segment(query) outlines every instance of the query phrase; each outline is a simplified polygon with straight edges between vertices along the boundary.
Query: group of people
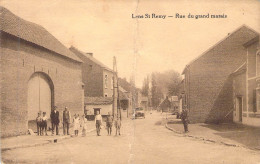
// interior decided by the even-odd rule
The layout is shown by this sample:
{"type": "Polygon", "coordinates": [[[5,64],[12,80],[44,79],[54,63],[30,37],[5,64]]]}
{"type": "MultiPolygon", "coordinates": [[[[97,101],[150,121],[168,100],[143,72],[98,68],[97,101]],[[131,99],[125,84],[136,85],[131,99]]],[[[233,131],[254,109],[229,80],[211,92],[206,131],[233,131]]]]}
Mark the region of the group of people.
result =
{"type": "MultiPolygon", "coordinates": [[[[108,114],[106,122],[106,128],[109,136],[110,134],[111,136],[112,131],[113,123],[114,122],[116,130],[116,135],[118,134],[120,135],[121,122],[120,118],[118,118],[116,114],[115,118],[116,118],[115,120],[113,116],[112,116],[110,112],[108,112],[108,114]]],[[[97,113],[95,117],[95,121],[97,136],[100,136],[100,131],[103,123],[102,121],[102,117],[98,110],[97,113]]]]}
{"type": "Polygon", "coordinates": [[[36,117],[37,131],[37,135],[44,135],[44,131],[46,136],[47,134],[48,136],[47,132],[47,119],[46,112],[40,113],[42,112],[39,112],[37,118],[36,117]]]}
{"type": "MultiPolygon", "coordinates": [[[[70,112],[66,106],[63,112],[63,134],[66,135],[70,135],[70,127],[72,122],[73,129],[74,131],[74,135],[77,136],[79,135],[79,131],[82,130],[82,136],[86,136],[87,125],[87,121],[88,121],[84,113],[81,118],[79,114],[75,114],[71,122],[71,115],[70,112]]],[[[46,112],[41,113],[40,111],[36,119],[37,131],[37,135],[48,135],[47,132],[47,121],[48,119],[46,115],[46,112]]],[[[119,134],[120,136],[121,121],[116,115],[115,119],[108,111],[108,114],[106,122],[106,126],[108,134],[109,135],[111,135],[113,123],[113,121],[116,129],[116,135],[119,134]]],[[[57,111],[57,107],[55,106],[50,115],[51,125],[52,135],[54,135],[54,131],[56,131],[56,135],[59,135],[59,123],[60,125],[59,111],[57,111]]],[[[100,130],[102,126],[102,117],[101,115],[98,111],[95,117],[95,122],[97,134],[97,136],[100,136],[100,130]]]]}
{"type": "MultiPolygon", "coordinates": [[[[75,136],[78,136],[79,132],[82,126],[82,135],[84,136],[86,135],[87,125],[87,120],[84,114],[81,119],[79,115],[80,114],[75,114],[72,121],[73,126],[74,130],[75,136]]],[[[46,112],[41,113],[40,111],[36,119],[37,131],[37,135],[48,135],[47,132],[47,123],[48,117],[46,116],[46,112]]],[[[59,123],[60,125],[59,111],[57,111],[57,107],[55,106],[53,110],[51,112],[50,116],[52,131],[52,135],[54,135],[54,131],[56,131],[56,135],[59,135],[59,123]]],[[[63,134],[66,135],[70,135],[69,131],[71,123],[71,116],[70,112],[66,106],[63,112],[63,134]]]]}

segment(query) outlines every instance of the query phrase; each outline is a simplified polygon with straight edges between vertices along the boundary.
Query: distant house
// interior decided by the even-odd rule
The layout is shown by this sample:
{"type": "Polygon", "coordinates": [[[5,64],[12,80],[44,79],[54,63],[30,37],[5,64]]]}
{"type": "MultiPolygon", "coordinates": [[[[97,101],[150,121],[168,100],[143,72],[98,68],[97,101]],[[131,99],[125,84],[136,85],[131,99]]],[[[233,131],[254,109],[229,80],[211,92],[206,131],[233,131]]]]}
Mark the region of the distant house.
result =
{"type": "Polygon", "coordinates": [[[59,111],[63,111],[65,106],[71,109],[71,113],[83,113],[83,94],[81,70],[82,61],[43,27],[34,23],[29,22],[15,15],[7,9],[0,7],[0,82],[0,88],[1,92],[0,96],[1,114],[1,137],[18,135],[27,133],[28,128],[33,129],[35,125],[35,121],[38,112],[46,112],[49,118],[51,110],[56,105],[59,111]]]}
{"type": "Polygon", "coordinates": [[[189,114],[189,118],[191,122],[211,122],[232,121],[232,112],[234,107],[233,103],[232,86],[232,79],[230,76],[234,71],[246,61],[247,50],[244,48],[243,44],[248,41],[254,38],[258,35],[255,31],[248,27],[244,25],[231,33],[225,38],[209,49],[200,56],[188,64],[185,68],[182,74],[184,75],[184,92],[182,100],[183,105],[188,108],[189,114]]]}
{"type": "Polygon", "coordinates": [[[162,112],[170,112],[171,108],[171,102],[168,97],[167,95],[166,98],[161,102],[159,106],[160,110],[162,110],[162,112]]]}
{"type": "Polygon", "coordinates": [[[120,108],[125,111],[129,110],[129,109],[131,106],[131,102],[130,93],[124,89],[120,86],[119,87],[119,96],[120,104],[120,108]]]}
{"type": "Polygon", "coordinates": [[[141,101],[140,105],[144,110],[148,110],[148,104],[149,106],[148,101],[148,97],[143,96],[141,99],[141,101]]]}
{"type": "Polygon", "coordinates": [[[93,53],[85,53],[72,46],[69,49],[77,56],[83,61],[82,68],[82,75],[83,83],[85,84],[84,89],[84,95],[87,97],[112,97],[113,95],[113,70],[109,68],[99,61],[93,57],[93,53]]]}
{"type": "Polygon", "coordinates": [[[85,97],[85,104],[84,102],[85,108],[85,114],[87,115],[87,119],[92,120],[94,119],[94,117],[98,111],[102,116],[107,116],[109,111],[111,115],[112,114],[112,110],[113,98],[111,97],[85,97]]]}
{"type": "Polygon", "coordinates": [[[232,75],[233,79],[233,100],[234,104],[233,119],[234,122],[242,123],[248,125],[256,126],[260,127],[260,60],[260,56],[259,46],[260,48],[259,39],[259,35],[244,44],[247,52],[247,58],[246,62],[241,65],[232,75]]]}
{"type": "Polygon", "coordinates": [[[171,106],[171,110],[175,111],[179,111],[179,101],[178,96],[171,96],[170,98],[171,106]]]}

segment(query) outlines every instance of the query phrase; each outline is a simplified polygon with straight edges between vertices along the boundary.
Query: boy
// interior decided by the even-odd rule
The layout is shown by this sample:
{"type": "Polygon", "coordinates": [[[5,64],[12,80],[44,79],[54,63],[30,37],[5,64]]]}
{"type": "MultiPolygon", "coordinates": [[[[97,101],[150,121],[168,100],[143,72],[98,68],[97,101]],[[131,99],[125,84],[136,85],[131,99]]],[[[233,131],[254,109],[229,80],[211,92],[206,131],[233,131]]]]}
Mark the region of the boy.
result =
{"type": "Polygon", "coordinates": [[[97,113],[95,117],[95,122],[96,126],[97,136],[100,136],[100,131],[102,123],[102,117],[99,112],[98,110],[97,113]]]}
{"type": "Polygon", "coordinates": [[[46,112],[43,112],[42,123],[42,134],[45,130],[45,134],[47,137],[47,119],[48,119],[46,115],[46,112]]]}
{"type": "Polygon", "coordinates": [[[109,111],[108,113],[106,125],[107,127],[108,135],[111,135],[113,122],[113,115],[112,117],[109,111]]]}
{"type": "Polygon", "coordinates": [[[41,114],[39,111],[38,116],[36,119],[37,129],[37,135],[42,135],[42,127],[41,129],[42,123],[42,119],[41,114]]]}

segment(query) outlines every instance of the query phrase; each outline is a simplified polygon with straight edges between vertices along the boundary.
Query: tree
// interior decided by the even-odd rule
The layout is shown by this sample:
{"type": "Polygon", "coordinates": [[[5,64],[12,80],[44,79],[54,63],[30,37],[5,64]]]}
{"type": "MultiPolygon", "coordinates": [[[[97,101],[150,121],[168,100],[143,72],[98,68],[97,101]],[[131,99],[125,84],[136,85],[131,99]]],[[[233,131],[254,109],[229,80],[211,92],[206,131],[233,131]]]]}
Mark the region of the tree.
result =
{"type": "Polygon", "coordinates": [[[143,96],[148,96],[149,92],[149,77],[148,75],[145,79],[144,77],[143,84],[141,92],[143,96]]]}
{"type": "MultiPolygon", "coordinates": [[[[158,107],[163,99],[167,97],[165,96],[171,96],[178,95],[179,87],[179,85],[181,81],[181,74],[173,70],[169,70],[162,73],[158,72],[153,72],[151,76],[151,84],[152,106],[154,107],[158,107]]],[[[146,96],[149,92],[149,79],[148,77],[144,79],[142,89],[142,94],[146,96]]]]}

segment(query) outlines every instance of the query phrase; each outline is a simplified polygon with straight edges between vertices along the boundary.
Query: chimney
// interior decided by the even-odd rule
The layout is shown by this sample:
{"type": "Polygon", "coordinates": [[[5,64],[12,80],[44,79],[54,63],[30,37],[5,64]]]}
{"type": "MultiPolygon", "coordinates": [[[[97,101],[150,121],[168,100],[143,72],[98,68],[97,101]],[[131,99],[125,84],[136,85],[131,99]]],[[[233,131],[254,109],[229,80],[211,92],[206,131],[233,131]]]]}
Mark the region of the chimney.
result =
{"type": "Polygon", "coordinates": [[[93,57],[93,53],[85,53],[87,54],[93,57]]]}

